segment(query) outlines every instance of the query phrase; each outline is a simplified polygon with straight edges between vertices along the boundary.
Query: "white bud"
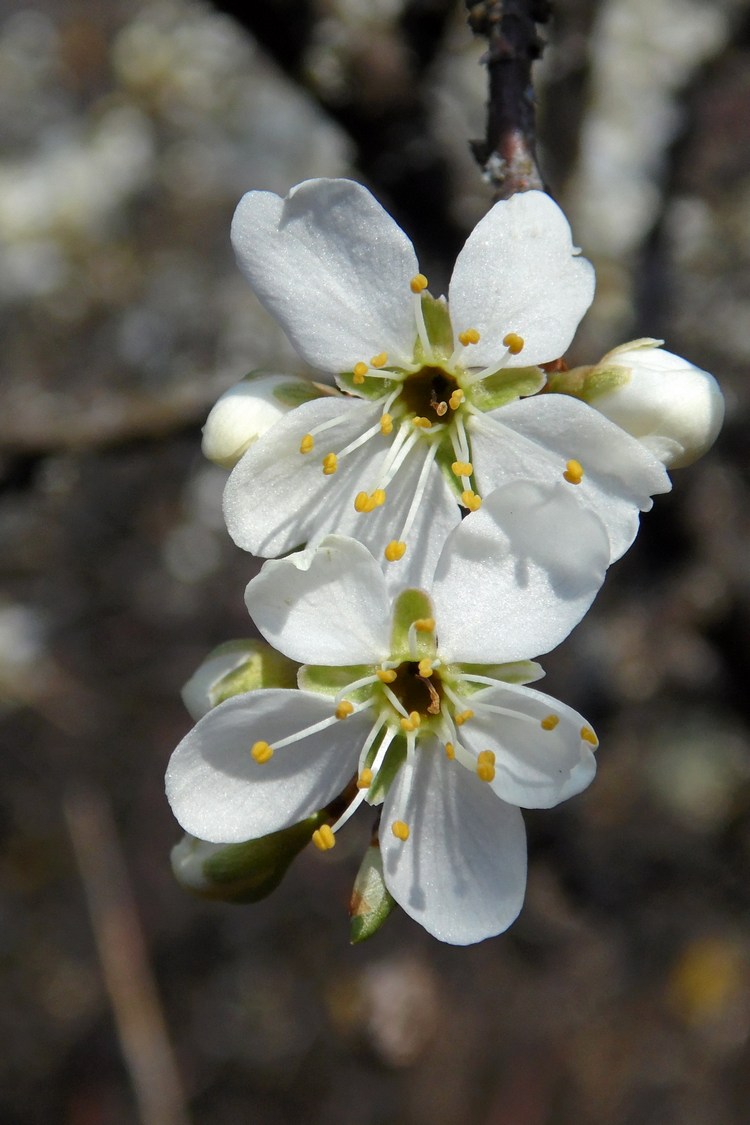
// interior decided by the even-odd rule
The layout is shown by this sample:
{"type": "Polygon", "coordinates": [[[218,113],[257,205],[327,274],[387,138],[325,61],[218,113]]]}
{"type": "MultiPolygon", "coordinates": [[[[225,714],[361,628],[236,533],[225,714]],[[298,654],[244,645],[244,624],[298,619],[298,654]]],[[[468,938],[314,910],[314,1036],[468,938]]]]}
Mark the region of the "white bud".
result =
{"type": "Polygon", "coordinates": [[[191,717],[196,721],[221,702],[234,695],[262,688],[291,688],[296,686],[297,665],[273,649],[264,641],[255,637],[224,642],[208,655],[182,689],[182,700],[191,717]]]}
{"type": "Polygon", "coordinates": [[[312,384],[277,374],[256,373],[250,375],[222,394],[210,412],[203,428],[202,451],[207,458],[224,468],[231,469],[254,442],[291,408],[319,393],[312,384]]]}
{"type": "Polygon", "coordinates": [[[687,361],[661,348],[661,340],[641,339],[619,346],[607,354],[590,372],[591,389],[598,383],[602,390],[586,396],[590,404],[641,442],[668,468],[684,467],[694,462],[710,448],[719,433],[724,417],[724,399],[715,378],[687,361]]]}

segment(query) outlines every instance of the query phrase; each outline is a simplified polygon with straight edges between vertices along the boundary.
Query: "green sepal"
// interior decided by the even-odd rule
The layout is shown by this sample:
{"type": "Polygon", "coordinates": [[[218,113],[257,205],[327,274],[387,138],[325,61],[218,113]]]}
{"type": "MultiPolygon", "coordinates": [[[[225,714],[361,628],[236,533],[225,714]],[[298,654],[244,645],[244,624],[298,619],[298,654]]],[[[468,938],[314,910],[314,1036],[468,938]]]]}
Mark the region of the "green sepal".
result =
{"type": "Polygon", "coordinates": [[[449,359],[454,350],[453,330],[447,303],[444,298],[436,299],[428,293],[423,293],[421,299],[422,314],[432,354],[427,355],[420,337],[417,337],[414,348],[414,363],[428,365],[436,361],[449,359]]]}
{"type": "Polygon", "coordinates": [[[348,391],[356,397],[371,400],[378,400],[391,393],[403,380],[395,378],[392,380],[365,376],[364,383],[354,383],[354,372],[345,372],[337,375],[337,382],[342,389],[348,391]]]}
{"type": "Polygon", "coordinates": [[[630,381],[630,372],[627,367],[614,365],[609,367],[584,366],[553,374],[549,377],[548,388],[550,392],[565,394],[589,403],[593,402],[602,395],[612,392],[630,381]]]}
{"type": "Polygon", "coordinates": [[[540,367],[530,367],[526,368],[504,368],[466,388],[465,392],[467,400],[478,409],[485,412],[501,407],[519,398],[528,397],[539,392],[547,384],[547,377],[540,367]]]}
{"type": "MultiPolygon", "coordinates": [[[[455,678],[455,686],[458,686],[458,676],[476,674],[489,679],[495,680],[500,684],[504,683],[524,685],[540,680],[544,675],[544,671],[537,662],[528,660],[499,664],[485,664],[465,663],[448,666],[441,669],[444,678],[451,684],[455,678]]],[[[467,680],[460,680],[460,692],[462,696],[468,696],[489,688],[488,684],[467,680]]]]}
{"type": "Polygon", "coordinates": [[[435,655],[435,632],[416,632],[416,658],[409,650],[409,629],[415,620],[435,617],[431,600],[425,591],[418,589],[408,589],[399,594],[394,603],[391,638],[391,661],[405,661],[435,655]]]}
{"type": "MultiPolygon", "coordinates": [[[[243,645],[247,653],[247,658],[240,665],[217,680],[208,693],[214,706],[236,695],[265,688],[294,688],[297,684],[297,674],[299,665],[278,652],[265,642],[256,638],[241,642],[228,642],[226,647],[233,644],[243,645]]],[[[213,655],[218,654],[219,650],[226,646],[220,646],[213,655]]]]}
{"type": "Polygon", "coordinates": [[[172,850],[171,861],[173,872],[179,884],[200,898],[236,903],[254,903],[266,897],[277,887],[296,856],[308,845],[315,830],[329,819],[326,810],[321,810],[297,824],[259,838],[236,844],[211,844],[188,835],[172,850]]]}
{"type": "MultiPolygon", "coordinates": [[[[359,666],[336,667],[304,665],[299,668],[297,676],[297,684],[300,689],[328,696],[334,697],[341,692],[351,683],[373,673],[373,667],[365,665],[359,666]]],[[[362,696],[367,696],[371,689],[363,688],[346,697],[356,702],[362,696]]]]}
{"type": "Polygon", "coordinates": [[[291,409],[322,397],[330,397],[330,395],[312,382],[300,380],[294,380],[277,385],[272,391],[272,395],[281,405],[291,409]]]}
{"type": "Polygon", "coordinates": [[[357,944],[373,936],[385,922],[395,906],[395,901],[385,886],[381,852],[378,842],[374,842],[367,848],[353,886],[349,907],[351,923],[350,928],[350,940],[352,944],[357,944]]]}

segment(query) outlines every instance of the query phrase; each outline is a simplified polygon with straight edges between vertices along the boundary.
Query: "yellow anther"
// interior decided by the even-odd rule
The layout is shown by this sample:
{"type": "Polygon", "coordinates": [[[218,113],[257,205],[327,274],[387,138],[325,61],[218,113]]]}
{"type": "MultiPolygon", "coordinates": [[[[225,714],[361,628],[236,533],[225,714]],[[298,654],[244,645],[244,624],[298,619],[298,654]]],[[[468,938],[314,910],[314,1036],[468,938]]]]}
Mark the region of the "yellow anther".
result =
{"type": "Polygon", "coordinates": [[[577,460],[569,460],[566,464],[566,470],[563,474],[563,478],[568,482],[574,485],[580,484],[583,478],[584,474],[582,466],[577,460]]]}
{"type": "Polygon", "coordinates": [[[599,741],[593,730],[587,726],[581,727],[580,735],[581,739],[587,742],[594,747],[599,746],[599,741]]]}
{"type": "Polygon", "coordinates": [[[370,363],[372,367],[381,368],[385,366],[388,360],[388,356],[386,352],[382,352],[371,358],[370,363]]]}
{"type": "Polygon", "coordinates": [[[360,385],[364,384],[365,380],[365,374],[354,374],[352,380],[355,385],[360,385]]]}
{"type": "Polygon", "coordinates": [[[377,489],[371,494],[370,499],[374,507],[382,506],[385,502],[386,498],[386,492],[382,489],[377,489]]]}
{"type": "Polygon", "coordinates": [[[388,684],[393,683],[397,677],[397,672],[393,669],[381,669],[377,671],[378,679],[382,682],[388,684]]]}
{"type": "Polygon", "coordinates": [[[541,728],[547,731],[552,731],[557,727],[560,721],[559,716],[552,714],[550,714],[541,720],[541,728]]]}
{"type": "Polygon", "coordinates": [[[455,760],[455,748],[454,744],[450,742],[446,742],[444,747],[446,756],[450,760],[455,760]]]}
{"type": "Polygon", "coordinates": [[[425,657],[419,661],[418,668],[418,672],[420,676],[426,679],[432,675],[433,671],[432,662],[430,658],[425,657]]]}
{"type": "Polygon", "coordinates": [[[457,726],[460,726],[474,717],[474,713],[470,708],[454,715],[454,720],[457,726]]]}
{"type": "Polygon", "coordinates": [[[367,364],[361,361],[354,365],[353,374],[356,381],[364,381],[364,378],[367,374],[369,368],[367,364]]]}
{"type": "Polygon", "coordinates": [[[413,623],[414,627],[417,632],[434,632],[435,628],[435,619],[431,617],[427,618],[415,619],[413,623]]]}
{"type": "Polygon", "coordinates": [[[312,434],[305,434],[300,443],[299,452],[302,454],[306,454],[312,451],[314,447],[314,440],[312,434]]]}
{"type": "Polygon", "coordinates": [[[470,489],[462,492],[461,497],[462,504],[472,512],[476,511],[481,507],[482,501],[481,497],[470,489]]]}
{"type": "Polygon", "coordinates": [[[420,727],[421,723],[421,717],[420,713],[416,711],[411,711],[408,717],[402,717],[400,720],[401,727],[406,732],[412,732],[420,727]]]}
{"type": "Polygon", "coordinates": [[[486,750],[479,753],[477,760],[476,771],[481,781],[490,782],[495,778],[495,755],[492,751],[486,750]]]}
{"type": "Polygon", "coordinates": [[[449,405],[452,410],[456,411],[465,399],[465,395],[462,389],[458,388],[453,391],[449,399],[449,405]]]}
{"type": "Polygon", "coordinates": [[[322,851],[329,850],[335,846],[335,837],[330,825],[323,825],[313,833],[311,839],[316,848],[322,851]]]}
{"type": "Polygon", "coordinates": [[[459,342],[464,346],[466,346],[479,343],[480,337],[480,333],[474,328],[470,328],[458,334],[459,342]]]}
{"type": "Polygon", "coordinates": [[[324,457],[322,462],[324,475],[332,475],[337,471],[338,465],[336,453],[330,452],[324,457]]]}
{"type": "Polygon", "coordinates": [[[350,716],[354,710],[353,704],[347,700],[343,700],[336,706],[335,713],[336,718],[341,720],[350,716]]]}
{"type": "Polygon", "coordinates": [[[458,476],[471,476],[473,472],[473,466],[471,462],[455,461],[451,466],[452,472],[458,476]]]}
{"type": "Polygon", "coordinates": [[[415,416],[412,420],[413,427],[427,429],[432,427],[432,422],[428,418],[417,416],[415,416]]]}
{"type": "Polygon", "coordinates": [[[408,840],[410,832],[408,825],[404,822],[399,820],[392,822],[391,829],[394,836],[402,841],[408,840]]]}
{"type": "Polygon", "coordinates": [[[393,430],[393,424],[392,415],[385,413],[381,416],[380,423],[381,432],[385,437],[391,434],[393,430]]]}
{"type": "Polygon", "coordinates": [[[402,541],[391,540],[385,548],[384,553],[386,560],[390,562],[394,562],[400,560],[404,555],[406,551],[406,543],[402,541]]]}
{"type": "Polygon", "coordinates": [[[443,417],[447,413],[448,409],[448,405],[446,401],[441,401],[434,406],[435,412],[439,417],[443,417]]]}
{"type": "Polygon", "coordinates": [[[512,355],[518,355],[522,350],[525,343],[523,337],[513,332],[509,332],[503,339],[503,343],[508,349],[512,355]]]}
{"type": "Polygon", "coordinates": [[[369,788],[373,780],[373,771],[368,768],[364,768],[360,774],[357,781],[357,787],[361,789],[365,789],[369,788]]]}
{"type": "Polygon", "coordinates": [[[414,294],[418,294],[424,291],[428,286],[428,280],[425,275],[420,273],[411,278],[410,285],[411,290],[414,294]]]}
{"type": "Polygon", "coordinates": [[[361,491],[355,496],[354,505],[355,511],[362,513],[372,510],[370,506],[370,497],[366,492],[361,491]]]}
{"type": "Polygon", "coordinates": [[[274,752],[269,743],[265,741],[256,741],[252,747],[251,751],[251,755],[258,764],[263,764],[269,761],[274,752]]]}

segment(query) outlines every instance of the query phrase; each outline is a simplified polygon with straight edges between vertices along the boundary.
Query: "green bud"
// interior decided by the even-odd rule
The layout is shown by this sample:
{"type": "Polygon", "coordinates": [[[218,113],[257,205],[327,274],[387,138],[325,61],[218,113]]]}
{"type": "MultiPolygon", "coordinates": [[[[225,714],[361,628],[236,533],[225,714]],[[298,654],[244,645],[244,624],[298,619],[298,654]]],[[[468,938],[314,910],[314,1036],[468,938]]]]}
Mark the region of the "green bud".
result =
{"type": "Polygon", "coordinates": [[[321,810],[304,820],[290,827],[253,840],[235,844],[208,843],[186,834],[181,842],[171,850],[171,863],[174,875],[181,886],[202,898],[237,903],[253,903],[267,897],[278,885],[294,859],[310,842],[313,832],[329,818],[326,810],[321,810]]]}
{"type": "Polygon", "coordinates": [[[378,842],[374,842],[367,849],[355,881],[351,896],[349,910],[351,922],[350,931],[351,944],[356,944],[372,937],[383,924],[395,905],[395,901],[385,886],[381,852],[378,842]]]}
{"type": "Polygon", "coordinates": [[[263,688],[293,688],[297,686],[298,665],[279,653],[264,641],[253,638],[226,641],[211,652],[181,690],[183,701],[190,714],[196,721],[218,704],[235,695],[263,688]]]}

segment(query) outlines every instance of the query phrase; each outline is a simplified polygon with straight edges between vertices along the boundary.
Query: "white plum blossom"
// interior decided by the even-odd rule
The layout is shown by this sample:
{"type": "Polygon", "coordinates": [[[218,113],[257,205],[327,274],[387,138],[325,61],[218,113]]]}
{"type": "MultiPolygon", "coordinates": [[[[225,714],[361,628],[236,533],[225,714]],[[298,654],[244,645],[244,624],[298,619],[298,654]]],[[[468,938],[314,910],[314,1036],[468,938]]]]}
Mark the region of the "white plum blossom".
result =
{"type": "Polygon", "coordinates": [[[562,481],[550,486],[518,481],[495,491],[449,535],[428,591],[410,588],[393,597],[380,564],[365,546],[347,537],[329,535],[318,546],[266,564],[247,587],[246,604],[264,638],[285,657],[300,664],[296,689],[263,688],[231,697],[204,715],[173,753],[167,773],[167,795],[184,830],[209,843],[239,843],[293,826],[342,795],[349,802],[337,820],[322,823],[311,838],[322,851],[333,846],[336,834],[360,804],[382,805],[380,835],[385,886],[402,908],[439,939],[456,944],[473,943],[507,929],[522,907],[526,877],[525,832],[520,808],[548,808],[584,789],[594,776],[596,736],[580,714],[527,685],[544,674],[530,656],[551,650],[578,623],[601,585],[611,553],[606,528],[562,481]]]}
{"type": "Polygon", "coordinates": [[[432,573],[444,539],[460,518],[460,507],[476,511],[486,493],[511,480],[565,481],[607,526],[611,560],[625,552],[637,532],[638,512],[651,508],[650,496],[670,489],[664,466],[619,426],[570,396],[541,394],[547,378],[540,365],[553,362],[565,352],[594,294],[594,270],[573,245],[569,226],[560,208],[544,193],[532,190],[497,203],[477,225],[456,260],[447,300],[430,296],[410,240],[363,186],[347,180],[318,179],[301,183],[285,197],[254,190],[243,197],[233,218],[232,239],[240,267],[262,303],[280,323],[304,361],[335,379],[345,395],[318,399],[293,410],[257,440],[236,466],[227,484],[224,507],[228,530],[240,547],[272,558],[335,531],[365,542],[399,582],[421,586],[432,573]]]}

